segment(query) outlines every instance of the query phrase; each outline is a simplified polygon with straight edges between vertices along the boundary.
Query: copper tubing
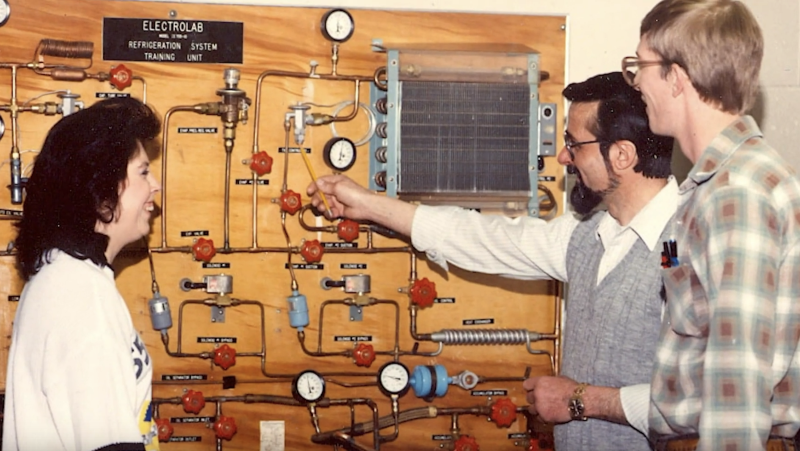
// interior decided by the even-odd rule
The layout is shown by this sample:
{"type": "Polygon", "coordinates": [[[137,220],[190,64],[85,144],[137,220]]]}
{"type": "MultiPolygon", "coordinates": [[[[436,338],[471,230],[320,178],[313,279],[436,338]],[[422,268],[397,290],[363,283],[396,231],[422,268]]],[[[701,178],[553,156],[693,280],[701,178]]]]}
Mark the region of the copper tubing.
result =
{"type": "MultiPolygon", "coordinates": [[[[371,77],[330,74],[318,74],[312,69],[311,73],[276,70],[270,70],[261,73],[257,80],[254,107],[253,147],[252,154],[257,154],[259,150],[259,136],[260,112],[262,93],[262,84],[267,77],[276,76],[305,79],[314,79],[340,81],[351,81],[355,83],[355,88],[353,109],[350,114],[338,118],[334,117],[330,121],[339,121],[350,120],[356,117],[358,110],[360,81],[371,81],[371,77]]],[[[258,220],[258,204],[257,200],[258,176],[254,173],[252,177],[253,183],[252,209],[253,213],[252,236],[252,248],[258,248],[257,240],[258,220]]],[[[287,189],[286,183],[288,167],[289,142],[288,137],[291,125],[288,121],[284,121],[285,136],[284,179],[281,192],[284,193],[287,189]]]]}
{"type": "Polygon", "coordinates": [[[147,104],[147,85],[146,81],[143,77],[136,75],[135,74],[132,78],[141,82],[142,84],[142,103],[147,104]]]}
{"type": "Polygon", "coordinates": [[[169,120],[174,112],[183,111],[189,111],[202,113],[203,104],[190,106],[176,106],[169,109],[164,117],[162,128],[161,159],[162,157],[161,179],[161,249],[168,249],[167,240],[166,228],[167,216],[167,206],[166,202],[167,192],[167,166],[168,134],[169,120]]]}
{"type": "MultiPolygon", "coordinates": [[[[310,356],[317,357],[340,356],[352,356],[352,350],[348,350],[336,352],[324,352],[322,349],[324,314],[325,308],[330,305],[342,305],[347,306],[356,305],[352,299],[346,299],[344,300],[327,300],[321,303],[318,326],[318,334],[317,347],[315,351],[309,350],[305,344],[305,333],[302,331],[298,331],[298,338],[304,353],[310,356]]],[[[370,305],[388,304],[393,306],[395,311],[395,328],[393,349],[389,351],[375,351],[375,355],[391,355],[396,359],[399,354],[399,341],[400,317],[399,304],[391,300],[380,300],[370,298],[370,305]]]]}
{"type": "MultiPolygon", "coordinates": [[[[335,225],[322,226],[320,227],[310,225],[305,222],[304,218],[305,212],[314,206],[311,204],[305,204],[298,212],[298,220],[303,229],[307,231],[314,232],[320,232],[337,233],[337,226],[335,225]]],[[[359,225],[359,230],[364,230],[359,225]]]]}
{"type": "Polygon", "coordinates": [[[62,81],[70,81],[75,82],[84,81],[88,76],[86,72],[82,69],[66,68],[61,68],[57,69],[53,69],[48,73],[52,79],[62,81]]]}
{"type": "Polygon", "coordinates": [[[36,55],[44,55],[68,58],[92,58],[93,54],[93,42],[89,41],[64,41],[52,39],[42,39],[36,49],[36,55]]]}
{"type": "MultiPolygon", "coordinates": [[[[439,416],[462,415],[467,414],[481,416],[491,416],[491,406],[456,407],[438,408],[434,406],[409,409],[401,412],[396,418],[392,415],[383,416],[379,418],[377,423],[379,430],[391,426],[396,423],[402,423],[422,419],[428,419],[435,418],[439,416]]],[[[359,436],[373,431],[374,427],[374,422],[365,422],[356,424],[352,427],[339,429],[334,431],[319,433],[311,436],[312,443],[323,444],[330,443],[332,437],[335,432],[340,432],[354,436],[359,436]]],[[[518,407],[517,411],[523,411],[526,407],[518,407]]]]}
{"type": "MultiPolygon", "coordinates": [[[[265,403],[299,407],[304,405],[291,397],[272,395],[262,395],[247,394],[238,396],[215,396],[203,397],[206,402],[242,402],[247,404],[258,403],[265,403]]],[[[162,398],[156,398],[154,397],[152,401],[155,406],[165,404],[182,405],[182,397],[162,398]]]]}
{"type": "MultiPolygon", "coordinates": [[[[351,253],[356,254],[400,253],[411,252],[411,248],[407,246],[376,248],[369,246],[365,248],[329,248],[325,249],[325,253],[338,254],[347,254],[351,253]]],[[[274,247],[260,247],[256,249],[249,247],[238,248],[232,247],[226,250],[220,249],[216,250],[218,254],[251,253],[284,253],[288,251],[296,254],[300,252],[296,246],[286,247],[272,246],[274,247]]],[[[148,250],[155,253],[192,253],[192,246],[173,246],[171,247],[153,247],[148,250]]],[[[128,248],[122,252],[147,252],[146,248],[136,249],[128,248]]]]}
{"type": "Polygon", "coordinates": [[[235,123],[231,122],[225,122],[224,127],[226,136],[225,143],[225,161],[224,184],[223,226],[223,250],[230,250],[229,238],[230,232],[230,190],[231,170],[233,143],[233,135],[235,132],[235,123]],[[231,137],[228,138],[229,133],[231,137]]]}
{"type": "Polygon", "coordinates": [[[281,228],[285,238],[287,246],[287,262],[288,268],[290,273],[291,283],[290,287],[292,291],[297,291],[299,288],[293,266],[292,261],[293,250],[297,252],[297,249],[291,246],[290,238],[286,226],[286,211],[281,210],[280,214],[281,224],[281,228]]]}
{"type": "MultiPolygon", "coordinates": [[[[162,334],[162,340],[166,353],[172,357],[195,357],[205,359],[209,359],[213,358],[213,352],[189,353],[182,352],[182,333],[183,315],[184,307],[188,305],[204,305],[212,307],[218,306],[217,302],[212,299],[207,299],[203,300],[189,300],[183,301],[180,305],[177,332],[177,350],[173,352],[169,348],[169,335],[166,333],[162,334]]],[[[266,355],[266,350],[265,337],[266,333],[265,326],[265,313],[263,304],[257,301],[231,299],[231,306],[248,305],[255,305],[260,309],[261,319],[261,348],[260,352],[236,352],[237,357],[262,357],[262,361],[266,355]]]]}
{"type": "Polygon", "coordinates": [[[35,50],[34,59],[39,62],[34,70],[38,73],[47,75],[48,73],[42,71],[42,69],[51,68],[62,68],[87,69],[92,66],[93,49],[94,43],[90,41],[65,41],[50,39],[42,39],[35,50]],[[52,56],[61,58],[78,59],[89,59],[88,64],[84,66],[69,66],[49,64],[45,64],[43,56],[52,56]]]}
{"type": "MultiPolygon", "coordinates": [[[[372,449],[364,447],[356,442],[353,438],[346,434],[339,431],[337,431],[332,434],[333,439],[340,443],[346,444],[348,449],[353,449],[357,451],[372,451],[372,449]]],[[[379,445],[376,445],[376,451],[379,445]]]]}
{"type": "MultiPolygon", "coordinates": [[[[356,305],[352,299],[345,299],[343,300],[327,300],[321,303],[318,326],[318,337],[316,350],[311,350],[305,345],[305,331],[298,331],[298,339],[304,353],[313,357],[320,357],[343,356],[348,357],[352,356],[352,350],[338,351],[334,352],[322,350],[323,335],[324,313],[326,307],[330,305],[342,305],[347,306],[356,305]]],[[[396,360],[401,356],[411,355],[424,356],[437,356],[441,351],[441,346],[438,352],[425,353],[415,350],[405,351],[401,350],[399,345],[400,325],[400,314],[399,305],[396,301],[388,300],[380,300],[370,298],[371,302],[369,305],[388,304],[394,306],[395,312],[395,320],[394,345],[391,350],[373,351],[377,355],[387,355],[391,356],[396,360]]],[[[361,385],[375,385],[371,383],[361,385]]],[[[340,386],[346,383],[339,383],[340,386]]]]}
{"type": "Polygon", "coordinates": [[[553,339],[554,343],[553,364],[553,375],[560,375],[561,365],[561,320],[563,301],[562,295],[563,287],[563,283],[557,281],[553,281],[554,287],[555,308],[554,317],[555,315],[553,339]]]}

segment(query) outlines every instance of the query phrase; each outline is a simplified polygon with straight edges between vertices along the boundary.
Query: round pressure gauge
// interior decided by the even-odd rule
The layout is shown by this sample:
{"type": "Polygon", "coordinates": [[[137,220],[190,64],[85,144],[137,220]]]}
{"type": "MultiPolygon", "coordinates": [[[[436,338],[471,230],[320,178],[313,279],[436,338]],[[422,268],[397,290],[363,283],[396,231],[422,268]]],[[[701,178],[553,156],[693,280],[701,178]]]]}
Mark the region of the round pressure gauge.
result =
{"type": "Polygon", "coordinates": [[[325,382],[322,376],[314,370],[306,370],[302,372],[294,379],[292,392],[294,397],[300,402],[313,403],[318,401],[323,398],[325,390],[325,382]]]}
{"type": "Polygon", "coordinates": [[[325,145],[323,149],[323,157],[326,164],[333,169],[337,171],[345,171],[349,169],[354,165],[356,158],[356,147],[353,141],[347,138],[341,137],[336,137],[329,140],[325,145]]]}
{"type": "Polygon", "coordinates": [[[350,13],[343,9],[334,9],[329,11],[323,16],[321,24],[321,30],[324,37],[331,41],[339,43],[347,41],[352,35],[354,31],[354,22],[350,13]]]}
{"type": "Polygon", "coordinates": [[[3,136],[5,131],[5,125],[4,121],[1,116],[0,119],[0,138],[1,140],[3,136]]]}
{"type": "Polygon", "coordinates": [[[401,396],[405,394],[410,389],[410,374],[408,368],[400,362],[389,362],[381,367],[378,373],[378,378],[379,388],[386,394],[390,396],[394,395],[401,396]]]}
{"type": "Polygon", "coordinates": [[[10,4],[9,4],[8,0],[0,0],[0,26],[3,26],[8,20],[10,16],[11,10],[10,4]]]}

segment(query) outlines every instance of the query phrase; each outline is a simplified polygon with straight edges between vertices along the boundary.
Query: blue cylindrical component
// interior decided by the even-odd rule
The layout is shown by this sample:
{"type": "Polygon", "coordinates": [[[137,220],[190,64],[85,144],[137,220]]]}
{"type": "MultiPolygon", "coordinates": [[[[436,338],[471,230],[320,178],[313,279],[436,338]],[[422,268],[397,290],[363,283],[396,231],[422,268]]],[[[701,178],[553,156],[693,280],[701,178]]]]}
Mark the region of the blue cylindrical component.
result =
{"type": "Polygon", "coordinates": [[[449,383],[452,383],[452,378],[448,377],[447,372],[443,365],[434,365],[436,381],[437,379],[435,394],[438,398],[444,396],[447,392],[449,383]]]}
{"type": "Polygon", "coordinates": [[[410,384],[413,389],[416,396],[422,398],[442,397],[447,393],[448,385],[452,382],[452,378],[447,376],[447,372],[443,365],[425,366],[421,365],[414,368],[410,380],[410,384]]]}
{"type": "Polygon", "coordinates": [[[432,379],[430,369],[426,366],[416,366],[413,371],[410,380],[410,384],[413,389],[416,396],[422,398],[430,396],[432,387],[432,379]]]}
{"type": "Polygon", "coordinates": [[[309,324],[309,317],[307,301],[306,297],[298,292],[297,290],[293,290],[292,295],[287,298],[289,305],[289,311],[290,325],[298,329],[298,331],[303,331],[303,328],[309,324]]]}
{"type": "Polygon", "coordinates": [[[168,298],[161,296],[159,292],[156,291],[153,298],[148,301],[148,304],[153,328],[163,333],[172,326],[171,312],[169,307],[168,298]]]}

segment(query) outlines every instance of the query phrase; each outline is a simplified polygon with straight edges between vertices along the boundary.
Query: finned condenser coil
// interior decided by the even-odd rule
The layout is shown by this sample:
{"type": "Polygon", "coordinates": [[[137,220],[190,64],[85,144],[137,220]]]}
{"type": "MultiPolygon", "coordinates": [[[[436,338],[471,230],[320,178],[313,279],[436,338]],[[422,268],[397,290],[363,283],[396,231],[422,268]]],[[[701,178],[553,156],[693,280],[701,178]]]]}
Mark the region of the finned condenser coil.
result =
{"type": "Polygon", "coordinates": [[[521,46],[473,47],[450,49],[434,48],[388,49],[385,83],[372,86],[371,97],[378,112],[377,132],[370,144],[370,189],[386,191],[388,195],[425,203],[458,205],[471,208],[493,208],[538,214],[538,160],[540,156],[555,154],[555,105],[539,103],[538,85],[546,75],[539,70],[539,53],[521,46]]]}

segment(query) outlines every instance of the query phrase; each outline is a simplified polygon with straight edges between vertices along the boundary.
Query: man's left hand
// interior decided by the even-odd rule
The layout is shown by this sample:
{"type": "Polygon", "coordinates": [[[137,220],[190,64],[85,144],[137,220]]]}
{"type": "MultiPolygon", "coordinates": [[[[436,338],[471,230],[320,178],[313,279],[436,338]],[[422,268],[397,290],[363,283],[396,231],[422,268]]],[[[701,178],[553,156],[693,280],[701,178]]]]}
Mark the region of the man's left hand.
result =
{"type": "Polygon", "coordinates": [[[545,423],[565,423],[571,421],[571,417],[568,407],[569,400],[578,384],[577,382],[569,378],[561,376],[540,376],[530,378],[524,381],[523,387],[527,392],[526,398],[529,405],[528,411],[533,415],[538,415],[545,423]]]}

